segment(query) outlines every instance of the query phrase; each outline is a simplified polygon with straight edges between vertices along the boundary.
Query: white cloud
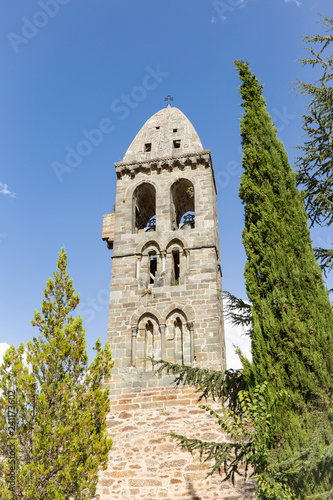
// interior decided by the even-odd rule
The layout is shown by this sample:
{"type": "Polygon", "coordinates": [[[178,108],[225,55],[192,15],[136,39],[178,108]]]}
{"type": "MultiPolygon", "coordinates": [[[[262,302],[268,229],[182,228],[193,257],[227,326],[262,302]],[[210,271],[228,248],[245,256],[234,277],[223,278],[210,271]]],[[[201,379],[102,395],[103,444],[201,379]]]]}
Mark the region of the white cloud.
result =
{"type": "Polygon", "coordinates": [[[296,7],[299,7],[301,6],[301,2],[298,0],[284,0],[285,3],[294,3],[298,6],[296,7]]]}
{"type": "Polygon", "coordinates": [[[16,196],[17,195],[9,190],[8,185],[1,182],[0,183],[0,193],[7,195],[8,195],[12,198],[15,198],[16,196]]]}
{"type": "MultiPolygon", "coordinates": [[[[227,369],[238,369],[242,368],[240,360],[238,356],[235,352],[235,346],[240,348],[243,354],[250,360],[252,359],[251,354],[251,340],[249,336],[245,334],[246,330],[241,326],[233,326],[229,320],[225,320],[224,323],[225,331],[226,353],[227,365],[227,369]]],[[[224,299],[224,304],[227,299],[224,299]]]]}
{"type": "Polygon", "coordinates": [[[214,16],[212,16],[211,19],[211,24],[216,24],[218,21],[216,17],[214,16]]]}
{"type": "Polygon", "coordinates": [[[227,321],[225,321],[225,335],[226,347],[227,369],[238,369],[242,368],[241,362],[238,356],[235,352],[235,347],[239,347],[243,354],[251,361],[251,341],[249,336],[245,335],[245,331],[242,326],[233,326],[227,321]]]}
{"type": "Polygon", "coordinates": [[[4,342],[5,343],[0,343],[0,365],[2,364],[3,358],[5,353],[10,346],[8,345],[10,344],[8,344],[4,342]]]}

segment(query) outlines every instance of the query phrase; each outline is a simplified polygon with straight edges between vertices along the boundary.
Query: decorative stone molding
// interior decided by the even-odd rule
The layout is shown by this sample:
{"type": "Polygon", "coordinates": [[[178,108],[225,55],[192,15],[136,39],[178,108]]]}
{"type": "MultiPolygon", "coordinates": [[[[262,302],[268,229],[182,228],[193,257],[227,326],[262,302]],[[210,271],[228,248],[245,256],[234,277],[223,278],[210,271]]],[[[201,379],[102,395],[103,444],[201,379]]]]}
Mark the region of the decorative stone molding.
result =
{"type": "Polygon", "coordinates": [[[121,179],[124,175],[128,175],[133,179],[139,171],[146,174],[150,171],[155,171],[160,174],[163,170],[172,171],[176,168],[184,169],[187,165],[194,169],[197,168],[197,165],[202,165],[207,168],[212,168],[211,151],[208,149],[196,154],[192,153],[172,156],[167,158],[157,158],[150,161],[137,161],[128,163],[120,162],[115,163],[116,174],[118,179],[121,179]]]}

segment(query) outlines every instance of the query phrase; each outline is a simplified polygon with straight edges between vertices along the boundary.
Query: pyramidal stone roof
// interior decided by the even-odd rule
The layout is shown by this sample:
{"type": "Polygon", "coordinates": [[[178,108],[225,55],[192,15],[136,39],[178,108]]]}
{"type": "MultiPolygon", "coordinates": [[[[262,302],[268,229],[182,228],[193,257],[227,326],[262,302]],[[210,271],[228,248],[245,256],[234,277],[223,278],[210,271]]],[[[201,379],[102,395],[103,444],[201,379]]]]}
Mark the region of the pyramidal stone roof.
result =
{"type": "Polygon", "coordinates": [[[183,155],[199,153],[203,151],[202,145],[198,135],[193,126],[186,116],[177,108],[169,106],[159,111],[150,118],[146,122],[138,133],[129,147],[121,163],[130,163],[138,161],[148,161],[159,158],[170,158],[183,155]]]}

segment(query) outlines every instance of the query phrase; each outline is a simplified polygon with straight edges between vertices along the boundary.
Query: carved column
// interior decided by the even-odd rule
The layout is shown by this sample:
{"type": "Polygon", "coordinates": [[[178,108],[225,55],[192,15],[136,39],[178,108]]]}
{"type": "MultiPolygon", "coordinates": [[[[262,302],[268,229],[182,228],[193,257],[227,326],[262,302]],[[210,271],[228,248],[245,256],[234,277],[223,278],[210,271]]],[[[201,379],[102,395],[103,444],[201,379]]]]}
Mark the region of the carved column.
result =
{"type": "Polygon", "coordinates": [[[189,322],[188,321],[187,326],[190,332],[190,362],[193,363],[195,358],[194,341],[194,324],[193,322],[189,322]]]}
{"type": "Polygon", "coordinates": [[[166,251],[161,251],[162,261],[162,272],[165,272],[166,255],[166,251]]]}
{"type": "Polygon", "coordinates": [[[161,323],[160,325],[161,335],[161,357],[164,361],[166,358],[166,352],[165,335],[166,325],[165,323],[161,323]]]}
{"type": "Polygon", "coordinates": [[[132,326],[131,329],[132,329],[131,346],[131,366],[135,367],[136,365],[136,340],[138,331],[138,327],[136,326],[132,326]]]}
{"type": "Polygon", "coordinates": [[[190,253],[188,249],[184,249],[184,252],[186,260],[186,271],[189,271],[190,267],[190,253]]]}

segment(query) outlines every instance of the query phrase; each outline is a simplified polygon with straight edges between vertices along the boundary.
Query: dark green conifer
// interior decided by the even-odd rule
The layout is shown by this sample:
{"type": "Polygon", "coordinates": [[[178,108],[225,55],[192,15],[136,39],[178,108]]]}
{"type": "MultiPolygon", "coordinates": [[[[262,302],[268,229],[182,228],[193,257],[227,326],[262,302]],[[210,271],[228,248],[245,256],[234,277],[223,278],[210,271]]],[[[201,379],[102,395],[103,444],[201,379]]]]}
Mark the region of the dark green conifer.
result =
{"type": "Polygon", "coordinates": [[[286,390],[289,398],[282,406],[280,418],[275,418],[272,432],[277,440],[282,439],[281,445],[294,451],[306,443],[306,436],[301,430],[303,415],[307,414],[317,418],[319,412],[327,412],[330,408],[333,383],[333,312],[323,281],[321,271],[313,253],[304,205],[296,187],[295,176],[289,165],[287,154],[268,113],[262,93],[263,87],[244,61],[235,61],[242,82],[240,88],[245,113],[241,122],[241,131],[243,151],[243,172],[239,193],[245,207],[245,226],[243,232],[243,241],[247,256],[245,275],[247,293],[252,305],[253,322],[252,339],[252,352],[253,360],[251,364],[243,359],[245,379],[250,388],[267,381],[271,396],[278,391],[286,390]]]}
{"type": "Polygon", "coordinates": [[[210,396],[222,402],[222,415],[218,415],[205,405],[200,406],[215,416],[219,425],[232,436],[230,442],[213,442],[172,434],[181,447],[191,452],[198,451],[202,460],[213,460],[211,472],[223,470],[226,478],[239,474],[241,465],[250,466],[258,485],[256,497],[261,500],[299,500],[319,498],[333,498],[333,414],[331,401],[333,381],[333,313],[318,264],[313,253],[303,200],[296,186],[295,176],[289,165],[288,158],[267,110],[259,81],[243,61],[235,61],[242,83],[240,89],[245,112],[241,124],[244,172],[241,179],[240,196],[245,206],[245,223],[243,241],[247,256],[245,275],[247,293],[252,306],[228,293],[229,304],[227,315],[234,323],[247,326],[252,340],[252,363],[242,356],[243,371],[212,372],[195,367],[175,365],[161,360],[152,362],[174,375],[176,384],[188,384],[196,387],[200,401],[210,396]]]}
{"type": "Polygon", "coordinates": [[[287,155],[266,108],[261,86],[245,62],[235,61],[242,83],[240,89],[245,112],[241,124],[244,172],[241,179],[240,196],[245,206],[245,223],[243,241],[247,256],[245,271],[246,288],[252,306],[227,292],[229,303],[227,315],[234,323],[247,325],[252,341],[252,363],[242,356],[243,371],[213,372],[190,366],[180,366],[161,360],[152,362],[175,376],[175,383],[196,386],[200,401],[210,396],[222,402],[222,415],[217,414],[206,405],[200,406],[215,416],[221,428],[229,433],[232,439],[228,442],[213,442],[172,434],[182,448],[191,452],[198,451],[202,460],[213,460],[211,472],[224,470],[225,480],[239,474],[241,465],[250,466],[258,485],[256,498],[263,500],[302,500],[306,498],[332,498],[333,475],[333,415],[331,399],[333,383],[333,313],[318,264],[313,253],[303,200],[297,189],[295,176],[289,165],[287,155]]]}

